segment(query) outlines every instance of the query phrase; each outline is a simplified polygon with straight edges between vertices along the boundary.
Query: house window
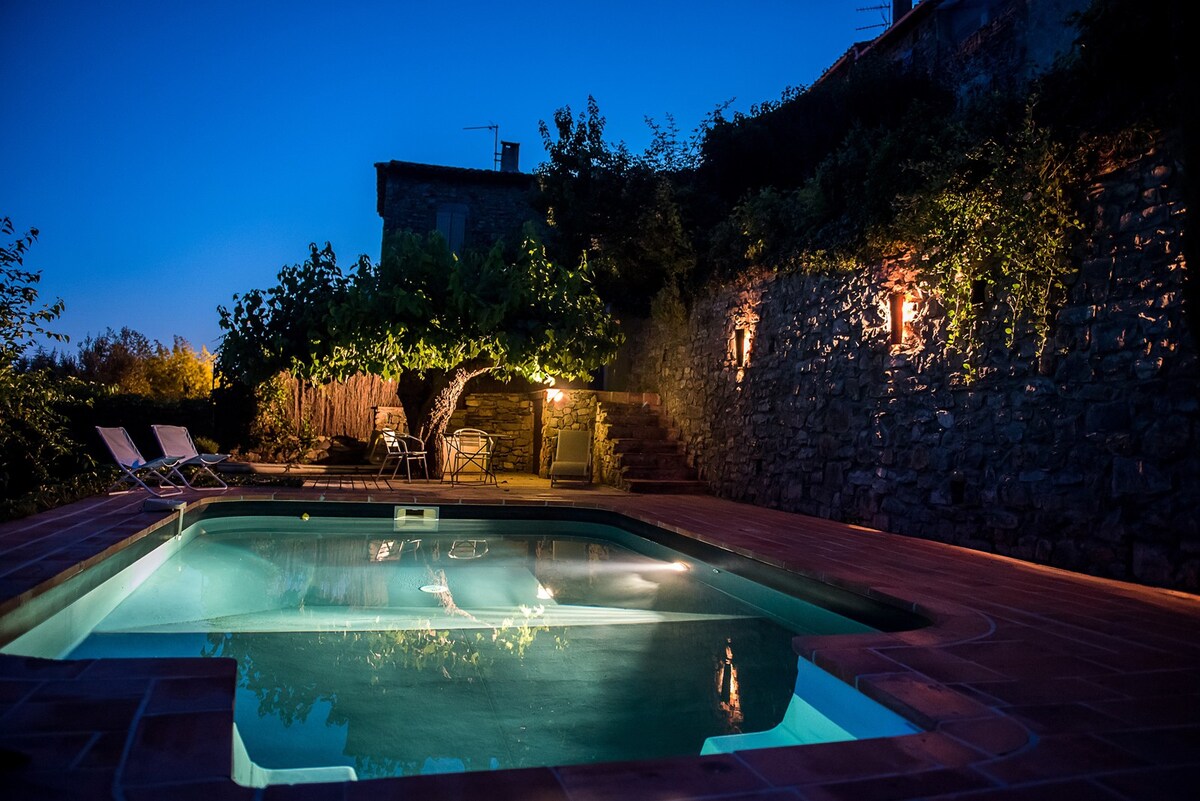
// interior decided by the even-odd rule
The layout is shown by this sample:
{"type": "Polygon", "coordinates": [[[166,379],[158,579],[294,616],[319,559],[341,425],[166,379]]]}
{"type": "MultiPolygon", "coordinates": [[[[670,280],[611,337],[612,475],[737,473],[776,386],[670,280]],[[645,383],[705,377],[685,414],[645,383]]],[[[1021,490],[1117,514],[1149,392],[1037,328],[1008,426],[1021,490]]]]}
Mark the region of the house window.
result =
{"type": "Polygon", "coordinates": [[[436,217],[436,229],[445,239],[451,252],[460,253],[464,245],[467,213],[468,209],[467,204],[455,203],[446,203],[438,206],[436,217]]]}

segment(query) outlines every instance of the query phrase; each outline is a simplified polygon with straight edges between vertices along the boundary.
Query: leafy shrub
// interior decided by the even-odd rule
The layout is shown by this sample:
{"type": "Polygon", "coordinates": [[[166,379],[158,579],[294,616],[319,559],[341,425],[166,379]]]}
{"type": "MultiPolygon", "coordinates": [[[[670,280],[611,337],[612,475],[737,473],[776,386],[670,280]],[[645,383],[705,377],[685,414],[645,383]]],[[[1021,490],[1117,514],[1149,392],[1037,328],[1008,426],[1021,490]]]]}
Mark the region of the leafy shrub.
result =
{"type": "Polygon", "coordinates": [[[250,429],[250,445],[257,457],[264,461],[289,463],[299,461],[318,442],[315,432],[309,420],[294,421],[288,409],[291,398],[288,382],[283,374],[278,374],[259,385],[254,392],[258,410],[250,429]]]}
{"type": "Polygon", "coordinates": [[[219,444],[214,440],[208,437],[202,436],[193,436],[193,440],[199,453],[206,454],[215,454],[219,452],[220,448],[219,444]]]}
{"type": "MultiPolygon", "coordinates": [[[[23,268],[25,254],[38,235],[35,228],[26,234],[0,246],[0,514],[11,515],[23,498],[47,491],[57,477],[91,465],[76,463],[81,457],[76,444],[65,432],[64,418],[58,408],[68,400],[61,383],[45,370],[27,371],[19,370],[19,360],[34,337],[39,335],[60,341],[65,339],[45,328],[61,314],[63,304],[61,300],[47,306],[39,305],[37,286],[41,275],[23,268]]],[[[11,220],[0,217],[0,232],[7,238],[15,232],[11,220]]]]}

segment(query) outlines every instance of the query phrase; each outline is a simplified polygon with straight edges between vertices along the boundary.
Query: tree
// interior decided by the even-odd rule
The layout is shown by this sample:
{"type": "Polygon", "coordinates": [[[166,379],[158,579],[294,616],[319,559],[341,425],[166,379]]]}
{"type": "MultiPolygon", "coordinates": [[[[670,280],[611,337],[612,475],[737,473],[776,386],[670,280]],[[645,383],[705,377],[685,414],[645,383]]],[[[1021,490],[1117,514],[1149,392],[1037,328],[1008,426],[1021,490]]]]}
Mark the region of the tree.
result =
{"type": "Polygon", "coordinates": [[[500,242],[487,253],[452,254],[441,235],[395,234],[385,242],[378,265],[361,256],[350,276],[342,274],[331,247],[310,246],[310,258],[303,264],[283,269],[276,287],[235,296],[234,309],[218,308],[224,335],[218,357],[220,375],[247,383],[258,383],[283,370],[310,381],[340,380],[360,371],[399,381],[398,395],[412,433],[431,446],[435,472],[440,472],[441,438],[469,380],[485,373],[549,383],[555,378],[583,378],[614,355],[623,338],[593,288],[586,260],[574,269],[553,262],[528,228],[526,240],[513,258],[506,259],[500,242]]]}
{"type": "Polygon", "coordinates": [[[210,394],[213,384],[213,357],[203,345],[197,353],[185,338],[175,335],[171,349],[156,340],[153,354],[144,367],[152,396],[165,399],[202,398],[210,394]]]}
{"type": "Polygon", "coordinates": [[[123,326],[119,331],[109,328],[102,334],[87,337],[80,345],[78,359],[70,361],[63,357],[56,366],[60,373],[76,375],[103,388],[110,393],[141,396],[164,400],[208,397],[213,385],[213,357],[203,346],[198,353],[184,337],[173,337],[173,346],[169,348],[157,340],[152,341],[136,330],[123,326]]]}
{"type": "Polygon", "coordinates": [[[545,120],[538,126],[550,161],[539,166],[537,202],[549,225],[548,246],[558,260],[574,260],[582,254],[596,270],[598,293],[619,311],[647,314],[650,300],[672,277],[690,271],[695,260],[690,240],[685,234],[674,179],[679,171],[691,168],[698,151],[698,133],[681,143],[672,117],[662,127],[647,119],[653,133],[652,144],[643,155],[633,156],[622,142],[613,146],[604,140],[605,121],[594,98],[588,97],[587,110],[576,118],[569,107],[558,108],[553,117],[554,136],[545,120]]]}
{"type": "Polygon", "coordinates": [[[86,337],[80,345],[79,354],[80,378],[108,387],[110,391],[125,394],[150,395],[150,385],[146,375],[146,365],[153,355],[154,350],[149,339],[139,332],[123,326],[118,332],[109,327],[103,334],[86,337]]]}
{"type": "MultiPolygon", "coordinates": [[[[39,305],[37,287],[41,274],[23,269],[24,256],[39,232],[31,228],[27,234],[0,246],[0,501],[11,502],[52,482],[61,461],[79,450],[66,433],[67,423],[56,407],[66,399],[60,385],[44,370],[22,371],[19,363],[28,347],[37,335],[62,342],[66,338],[45,328],[61,314],[65,304],[60,300],[48,305],[39,305]]],[[[11,220],[0,217],[0,233],[7,238],[15,232],[11,220]]]]}

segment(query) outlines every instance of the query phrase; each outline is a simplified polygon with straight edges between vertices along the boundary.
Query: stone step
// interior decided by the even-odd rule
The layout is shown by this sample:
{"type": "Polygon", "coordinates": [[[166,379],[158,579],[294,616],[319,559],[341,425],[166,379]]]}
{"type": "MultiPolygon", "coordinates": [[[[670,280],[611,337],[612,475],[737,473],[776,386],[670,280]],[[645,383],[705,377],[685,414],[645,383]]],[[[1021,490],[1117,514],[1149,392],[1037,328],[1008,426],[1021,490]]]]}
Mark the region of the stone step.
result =
{"type": "Polygon", "coordinates": [[[665,421],[657,404],[619,404],[602,402],[597,411],[604,423],[602,427],[614,458],[616,474],[614,478],[616,485],[630,492],[672,494],[707,494],[709,490],[706,484],[697,480],[695,470],[688,466],[678,430],[665,421]]]}
{"type": "Polygon", "coordinates": [[[679,464],[671,466],[625,467],[621,469],[622,477],[627,482],[637,480],[695,480],[695,471],[681,460],[679,464]]]}
{"type": "Polygon", "coordinates": [[[668,480],[646,479],[631,479],[626,482],[628,491],[632,493],[651,494],[708,494],[709,488],[704,482],[696,480],[668,480]]]}
{"type": "Polygon", "coordinates": [[[607,407],[602,410],[603,418],[612,422],[652,422],[657,423],[661,418],[656,407],[643,408],[639,407],[616,408],[607,407]]]}
{"type": "Polygon", "coordinates": [[[641,468],[665,467],[672,468],[687,462],[681,448],[670,452],[648,452],[637,450],[614,453],[618,467],[641,468]]]}
{"type": "Polygon", "coordinates": [[[669,430],[655,423],[646,425],[609,425],[608,439],[630,439],[661,440],[669,438],[669,430]]]}
{"type": "Polygon", "coordinates": [[[609,438],[613,446],[613,452],[619,454],[634,452],[659,454],[670,453],[681,453],[682,444],[675,440],[665,439],[648,440],[635,438],[609,438]]]}

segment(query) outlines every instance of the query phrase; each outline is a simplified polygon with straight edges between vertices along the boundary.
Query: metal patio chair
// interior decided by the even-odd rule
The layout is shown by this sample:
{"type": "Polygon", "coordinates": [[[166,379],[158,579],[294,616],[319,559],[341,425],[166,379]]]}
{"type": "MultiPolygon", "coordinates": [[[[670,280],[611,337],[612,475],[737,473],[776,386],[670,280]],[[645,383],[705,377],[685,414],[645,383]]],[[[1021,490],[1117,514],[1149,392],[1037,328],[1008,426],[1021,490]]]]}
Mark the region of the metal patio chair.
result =
{"type": "Polygon", "coordinates": [[[427,482],[429,478],[428,472],[427,455],[424,444],[419,438],[406,434],[401,434],[391,429],[385,429],[380,432],[379,441],[383,443],[385,451],[378,475],[381,477],[390,459],[395,462],[391,478],[395,479],[401,464],[405,467],[407,481],[412,482],[412,466],[417,463],[424,472],[424,477],[427,482]]]}
{"type": "Polygon", "coordinates": [[[445,437],[446,444],[442,480],[446,480],[448,476],[451,483],[457,483],[464,472],[478,472],[480,479],[485,482],[495,482],[495,476],[492,470],[491,456],[492,452],[492,439],[488,433],[479,429],[469,428],[462,428],[445,437]]]}

